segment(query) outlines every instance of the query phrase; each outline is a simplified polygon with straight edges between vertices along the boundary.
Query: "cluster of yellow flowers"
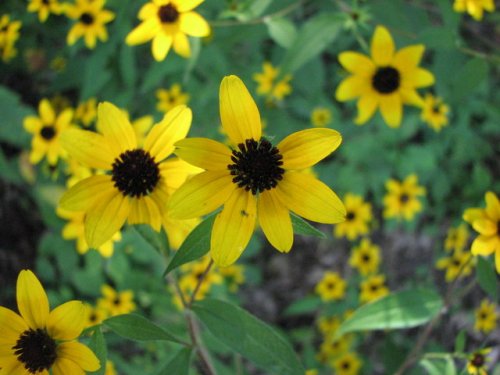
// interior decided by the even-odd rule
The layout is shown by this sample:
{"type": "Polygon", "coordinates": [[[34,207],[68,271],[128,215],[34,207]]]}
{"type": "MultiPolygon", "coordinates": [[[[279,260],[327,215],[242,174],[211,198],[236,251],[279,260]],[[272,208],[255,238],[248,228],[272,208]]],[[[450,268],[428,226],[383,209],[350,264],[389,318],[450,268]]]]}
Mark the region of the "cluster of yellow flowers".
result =
{"type": "Polygon", "coordinates": [[[18,53],[15,47],[15,43],[19,37],[19,31],[21,27],[21,22],[11,20],[9,14],[3,14],[0,19],[0,56],[3,62],[7,62],[13,58],[18,53]]]}
{"type": "Polygon", "coordinates": [[[465,250],[468,243],[469,236],[469,232],[465,224],[462,224],[457,227],[453,227],[449,229],[445,242],[444,247],[449,254],[449,256],[439,259],[436,264],[436,268],[439,269],[446,270],[445,279],[447,282],[451,282],[458,278],[464,277],[470,275],[472,271],[474,263],[474,259],[472,259],[471,253],[465,250]]]}

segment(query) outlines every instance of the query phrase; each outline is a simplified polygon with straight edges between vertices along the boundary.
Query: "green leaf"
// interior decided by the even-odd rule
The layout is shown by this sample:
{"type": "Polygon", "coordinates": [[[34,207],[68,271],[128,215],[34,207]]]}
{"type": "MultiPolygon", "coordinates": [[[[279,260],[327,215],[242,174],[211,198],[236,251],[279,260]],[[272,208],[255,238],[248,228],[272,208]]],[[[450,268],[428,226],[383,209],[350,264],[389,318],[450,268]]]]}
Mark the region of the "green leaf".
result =
{"type": "Polygon", "coordinates": [[[341,15],[337,13],[323,13],[307,22],[299,32],[293,43],[285,56],[281,65],[281,74],[292,73],[299,69],[299,68],[322,52],[337,36],[342,26],[343,19],[341,15]]]}
{"type": "Polygon", "coordinates": [[[429,375],[456,375],[457,371],[453,359],[448,355],[440,359],[430,359],[424,358],[418,363],[426,370],[429,375]]]}
{"type": "Polygon", "coordinates": [[[107,352],[106,343],[103,335],[99,325],[99,327],[95,328],[93,334],[89,343],[89,347],[94,353],[100,361],[100,369],[94,372],[90,372],[89,374],[98,375],[104,375],[106,370],[107,352]]]}
{"type": "Polygon", "coordinates": [[[297,36],[297,31],[295,25],[289,20],[285,18],[279,17],[273,17],[275,18],[266,19],[265,23],[268,29],[269,36],[280,46],[287,49],[291,47],[295,40],[297,36]]]}
{"type": "Polygon", "coordinates": [[[297,356],[289,343],[271,327],[239,307],[226,302],[214,299],[205,299],[194,304],[192,308],[198,317],[212,334],[229,348],[237,352],[257,365],[268,373],[288,375],[303,375],[305,371],[297,356]]]}
{"type": "Polygon", "coordinates": [[[455,353],[463,353],[465,348],[465,341],[466,337],[465,330],[461,330],[457,336],[455,340],[454,349],[455,353]]]}
{"type": "Polygon", "coordinates": [[[183,348],[162,368],[160,370],[156,375],[173,375],[171,374],[180,375],[188,375],[189,371],[189,367],[191,358],[191,348],[183,348]]]}
{"type": "Polygon", "coordinates": [[[168,241],[163,230],[156,232],[151,226],[147,225],[133,225],[132,228],[155,250],[159,253],[166,256],[169,252],[169,248],[168,241]]]}
{"type": "Polygon", "coordinates": [[[188,236],[176,252],[173,258],[167,267],[165,275],[182,265],[189,262],[200,258],[208,252],[210,247],[210,239],[212,227],[215,219],[215,215],[211,215],[199,224],[188,236]]]}
{"type": "Polygon", "coordinates": [[[135,50],[129,46],[125,44],[123,44],[120,50],[119,66],[122,79],[125,84],[127,88],[133,88],[137,79],[137,73],[135,57],[135,50]]]}
{"type": "Polygon", "coordinates": [[[452,101],[456,103],[465,100],[481,85],[488,75],[488,64],[484,59],[476,58],[466,62],[459,71],[457,77],[453,81],[451,92],[453,93],[452,101]]]}
{"type": "Polygon", "coordinates": [[[327,238],[325,234],[314,227],[306,221],[300,217],[292,213],[291,214],[291,219],[294,233],[308,236],[312,236],[324,239],[327,238]]]}
{"type": "Polygon", "coordinates": [[[32,109],[21,104],[18,94],[11,91],[7,87],[0,86],[0,112],[2,115],[0,130],[0,139],[14,145],[25,147],[29,145],[30,135],[24,129],[22,124],[25,117],[34,114],[32,109]]]}
{"type": "Polygon", "coordinates": [[[284,315],[287,316],[299,315],[312,312],[317,310],[322,304],[321,298],[317,296],[310,296],[293,302],[284,310],[284,315]]]}
{"type": "Polygon", "coordinates": [[[174,342],[184,344],[181,340],[149,320],[137,314],[124,314],[109,318],[103,321],[102,323],[119,335],[125,338],[138,341],[161,340],[174,342]]]}
{"type": "Polygon", "coordinates": [[[486,259],[478,255],[477,260],[477,264],[476,273],[479,285],[494,301],[498,301],[498,282],[496,272],[492,263],[486,259]]]}
{"type": "Polygon", "coordinates": [[[383,329],[395,329],[408,328],[418,326],[427,322],[439,313],[443,306],[442,298],[435,292],[431,290],[421,289],[414,289],[390,294],[369,304],[364,305],[359,308],[346,320],[342,324],[339,328],[336,335],[339,337],[349,332],[358,331],[365,331],[383,329]]]}

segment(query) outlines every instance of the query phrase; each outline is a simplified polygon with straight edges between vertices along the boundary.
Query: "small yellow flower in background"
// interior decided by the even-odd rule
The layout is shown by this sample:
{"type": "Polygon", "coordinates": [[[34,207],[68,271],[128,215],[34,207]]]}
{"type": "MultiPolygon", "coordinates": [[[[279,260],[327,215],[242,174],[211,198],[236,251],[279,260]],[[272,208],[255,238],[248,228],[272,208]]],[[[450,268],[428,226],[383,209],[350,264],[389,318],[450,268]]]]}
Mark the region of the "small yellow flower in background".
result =
{"type": "Polygon", "coordinates": [[[101,288],[101,292],[103,297],[98,300],[97,308],[104,310],[109,316],[114,316],[122,314],[127,314],[135,310],[136,306],[133,300],[134,295],[132,290],[127,290],[119,292],[114,289],[108,285],[103,285],[101,288]]]}
{"type": "Polygon", "coordinates": [[[8,62],[17,55],[17,50],[15,47],[15,43],[19,38],[19,31],[22,25],[21,21],[11,21],[9,14],[3,14],[0,19],[0,56],[3,62],[8,62]]]}
{"type": "Polygon", "coordinates": [[[81,103],[80,102],[75,111],[75,120],[80,121],[83,126],[88,127],[95,121],[97,114],[97,99],[93,97],[81,103]]]}
{"type": "Polygon", "coordinates": [[[318,375],[318,370],[316,369],[307,369],[305,373],[305,375],[318,375]]]}
{"type": "Polygon", "coordinates": [[[117,371],[116,370],[113,362],[109,360],[107,360],[106,365],[105,374],[103,375],[117,375],[117,371]]]}
{"type": "Polygon", "coordinates": [[[182,91],[181,84],[175,83],[168,89],[158,89],[156,92],[156,96],[158,100],[156,107],[158,111],[163,112],[167,112],[177,105],[185,104],[187,105],[190,99],[190,95],[182,91]]]}
{"type": "Polygon", "coordinates": [[[127,35],[125,43],[132,46],[145,43],[152,40],[152,55],[156,61],[161,61],[165,59],[172,46],[176,53],[185,58],[190,57],[191,53],[188,36],[197,37],[204,37],[210,35],[210,27],[206,20],[197,13],[192,10],[205,1],[203,0],[193,0],[189,1],[181,0],[154,0],[144,5],[139,12],[138,17],[141,22],[138,26],[127,35]]]}
{"type": "Polygon", "coordinates": [[[100,366],[99,361],[93,352],[86,346],[76,341],[84,327],[86,316],[86,307],[81,301],[71,301],[63,304],[50,311],[49,301],[44,288],[33,272],[23,269],[18,275],[16,291],[18,308],[20,315],[0,305],[0,368],[2,374],[48,374],[50,369],[53,375],[83,374],[85,370],[89,372],[98,370],[100,366]]]}
{"type": "Polygon", "coordinates": [[[466,224],[462,223],[457,227],[450,227],[447,233],[447,236],[445,240],[444,249],[448,252],[452,250],[456,251],[463,250],[467,244],[469,237],[469,231],[466,224]]]}
{"type": "Polygon", "coordinates": [[[372,273],[377,273],[380,261],[380,247],[374,244],[368,239],[364,238],[358,246],[353,248],[352,254],[349,260],[349,264],[354,268],[358,270],[361,275],[366,276],[372,273]]]}
{"type": "Polygon", "coordinates": [[[59,94],[57,94],[52,96],[49,100],[52,107],[56,115],[58,115],[67,109],[72,109],[72,107],[71,100],[66,96],[59,94]]]}
{"type": "Polygon", "coordinates": [[[228,286],[228,290],[231,292],[237,292],[239,286],[245,282],[244,266],[236,264],[226,267],[220,268],[218,269],[219,273],[225,280],[228,286]]]}
{"type": "Polygon", "coordinates": [[[93,175],[93,173],[91,169],[81,164],[73,159],[68,159],[66,167],[66,174],[68,175],[68,179],[66,181],[66,186],[69,188],[73,186],[78,182],[84,179],[93,175]]]}
{"type": "Polygon", "coordinates": [[[334,130],[325,128],[308,129],[291,134],[275,146],[263,137],[259,110],[243,82],[237,76],[227,76],[222,80],[220,90],[220,108],[221,122],[233,145],[238,146],[232,149],[217,141],[203,138],[189,138],[176,143],[176,153],[181,159],[206,170],[189,180],[175,192],[170,201],[169,214],[172,218],[183,219],[203,216],[223,206],[214,223],[211,239],[211,255],[216,264],[221,267],[230,265],[238,259],[246,247],[254,231],[257,217],[266,237],[274,248],[282,252],[289,252],[293,243],[293,230],[289,211],[310,220],[323,223],[337,223],[345,220],[345,209],[342,202],[330,188],[309,174],[299,172],[314,165],[335,150],[341,144],[341,135],[334,130]]]}
{"type": "Polygon", "coordinates": [[[317,358],[322,363],[331,363],[334,358],[338,357],[349,350],[352,342],[352,335],[346,335],[334,340],[330,337],[324,337],[319,349],[319,352],[317,358]]]}
{"type": "Polygon", "coordinates": [[[335,370],[335,375],[357,375],[361,367],[362,363],[358,356],[354,353],[345,353],[337,359],[332,363],[335,370]]]}
{"type": "Polygon", "coordinates": [[[364,281],[361,282],[360,289],[360,293],[359,297],[360,303],[367,303],[373,301],[382,297],[389,294],[389,290],[385,284],[385,275],[375,275],[369,277],[364,281]]]}
{"type": "Polygon", "coordinates": [[[473,266],[472,257],[470,252],[466,252],[462,250],[455,250],[450,256],[442,258],[436,262],[436,269],[446,270],[445,279],[447,282],[451,282],[458,277],[463,277],[468,276],[472,272],[473,266]]]}
{"type": "Polygon", "coordinates": [[[364,201],[362,197],[348,192],[345,196],[343,201],[346,209],[346,219],[344,222],[336,224],[334,228],[334,235],[338,238],[346,237],[352,241],[363,235],[367,234],[370,230],[368,225],[372,219],[372,208],[370,203],[364,201]]]}
{"type": "Polygon", "coordinates": [[[97,40],[98,39],[103,42],[108,41],[108,34],[105,24],[109,23],[115,18],[115,14],[108,10],[103,9],[106,0],[76,0],[75,5],[66,5],[66,14],[69,18],[77,21],[70,30],[67,36],[67,41],[68,45],[74,45],[79,38],[83,37],[87,48],[91,49],[95,48],[97,40]]]}
{"type": "Polygon", "coordinates": [[[327,316],[323,316],[321,317],[320,317],[317,324],[320,331],[324,337],[332,337],[333,335],[337,330],[340,326],[341,322],[338,316],[333,316],[325,317],[327,316]]]}
{"type": "Polygon", "coordinates": [[[329,125],[331,123],[332,119],[332,114],[331,110],[325,107],[315,107],[311,113],[311,122],[313,126],[318,127],[325,127],[329,125]]]}
{"type": "Polygon", "coordinates": [[[400,126],[403,114],[403,104],[421,106],[423,102],[416,89],[432,85],[435,77],[428,71],[418,66],[424,53],[425,48],[422,44],[407,46],[396,52],[394,42],[388,30],[382,26],[377,26],[371,42],[371,58],[357,52],[349,51],[339,54],[339,60],[341,64],[351,75],[342,81],[336,91],[335,96],[337,100],[343,102],[358,98],[357,107],[359,116],[354,120],[357,125],[365,124],[374,114],[378,107],[387,126],[395,128],[400,126]]]}
{"type": "Polygon", "coordinates": [[[497,326],[497,320],[499,316],[496,311],[497,305],[484,298],[481,303],[480,307],[475,310],[475,320],[474,329],[477,331],[482,332],[486,334],[493,331],[497,326]]]}
{"type": "Polygon", "coordinates": [[[384,197],[384,210],[383,214],[384,218],[388,219],[392,218],[403,219],[408,221],[412,220],[415,215],[422,210],[422,205],[418,197],[426,195],[426,191],[424,187],[418,185],[418,178],[414,173],[405,178],[403,182],[392,179],[386,182],[387,193],[384,197]]]}
{"type": "Polygon", "coordinates": [[[93,248],[97,248],[110,239],[128,220],[128,224],[149,224],[158,232],[166,215],[166,206],[169,196],[196,170],[192,166],[175,158],[166,159],[173,152],[175,142],[185,137],[191,125],[192,114],[190,109],[183,106],[178,106],[164,116],[162,120],[153,127],[146,138],[143,149],[138,147],[137,138],[133,128],[122,111],[110,103],[102,103],[98,105],[97,128],[98,133],[79,129],[72,129],[67,131],[62,141],[69,154],[85,166],[112,172],[108,174],[94,175],[79,182],[68,190],[60,199],[60,208],[85,213],[85,235],[88,245],[93,248]]]}
{"type": "Polygon", "coordinates": [[[444,126],[448,125],[448,117],[449,107],[443,102],[441,98],[436,97],[429,93],[427,93],[424,99],[421,115],[421,120],[425,122],[438,133],[444,126]]]}
{"type": "Polygon", "coordinates": [[[340,299],[344,298],[347,284],[345,280],[336,272],[326,271],[323,276],[319,283],[315,286],[315,291],[320,297],[324,301],[340,300],[340,299]]]}
{"type": "Polygon", "coordinates": [[[495,5],[494,0],[455,0],[454,5],[453,3],[453,8],[455,12],[462,13],[466,12],[476,20],[479,21],[482,19],[484,11],[493,12],[495,9],[495,5]]]}
{"type": "MultiPolygon", "coordinates": [[[[182,267],[183,274],[179,281],[179,285],[184,293],[189,295],[193,293],[196,287],[206,270],[210,261],[210,257],[205,257],[196,262],[192,262],[187,264],[182,267]]],[[[206,294],[210,291],[211,287],[215,284],[222,284],[223,279],[219,272],[212,267],[204,277],[198,291],[197,299],[203,299],[206,294]]]]}
{"type": "Polygon", "coordinates": [[[66,69],[67,63],[67,59],[61,56],[56,56],[51,60],[49,65],[51,69],[58,73],[62,72],[66,69]]]}
{"type": "Polygon", "coordinates": [[[57,115],[51,104],[47,99],[43,99],[39,104],[39,117],[33,116],[29,116],[24,119],[24,127],[26,131],[33,135],[31,145],[30,162],[37,165],[45,156],[49,165],[53,166],[57,164],[59,158],[66,158],[67,154],[60,143],[61,135],[75,125],[71,123],[73,118],[73,110],[69,108],[64,110],[57,115]]]}
{"type": "Polygon", "coordinates": [[[41,23],[45,22],[48,18],[51,13],[57,15],[61,14],[63,11],[63,5],[57,0],[30,0],[28,6],[27,11],[33,13],[38,12],[38,18],[41,23]]]}
{"type": "Polygon", "coordinates": [[[102,323],[102,321],[108,318],[108,314],[106,310],[103,309],[98,306],[93,307],[93,306],[87,304],[87,307],[86,322],[84,327],[85,329],[102,323]]]}
{"type": "Polygon", "coordinates": [[[490,359],[486,356],[491,352],[491,348],[486,348],[479,350],[475,351],[468,356],[467,370],[470,375],[488,375],[486,366],[490,359]]]}
{"type": "Polygon", "coordinates": [[[284,99],[284,97],[288,95],[292,92],[292,88],[289,82],[291,81],[292,77],[290,74],[285,75],[280,81],[274,82],[279,75],[279,68],[275,68],[270,62],[263,62],[263,73],[254,73],[253,78],[258,84],[257,90],[257,94],[262,96],[266,96],[270,100],[276,100],[280,101],[284,99]]]}
{"type": "Polygon", "coordinates": [[[495,261],[497,273],[500,273],[500,203],[497,195],[493,192],[490,191],[485,194],[486,208],[470,208],[465,211],[463,215],[463,219],[470,224],[471,224],[475,231],[479,233],[479,236],[475,238],[472,244],[471,251],[473,255],[487,256],[491,254],[495,254],[495,261]]]}

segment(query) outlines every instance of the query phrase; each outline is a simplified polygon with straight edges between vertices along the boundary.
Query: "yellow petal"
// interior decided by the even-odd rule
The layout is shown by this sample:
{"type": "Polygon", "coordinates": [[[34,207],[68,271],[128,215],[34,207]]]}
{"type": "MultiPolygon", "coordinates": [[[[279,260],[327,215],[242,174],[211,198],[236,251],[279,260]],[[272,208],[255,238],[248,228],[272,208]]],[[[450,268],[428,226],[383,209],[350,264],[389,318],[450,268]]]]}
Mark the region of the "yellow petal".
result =
{"type": "Polygon", "coordinates": [[[496,271],[499,275],[500,273],[500,240],[497,244],[497,248],[495,254],[495,261],[496,271]]]}
{"type": "Polygon", "coordinates": [[[138,147],[135,133],[132,126],[123,111],[107,101],[102,103],[99,103],[97,111],[97,130],[104,135],[110,147],[112,152],[115,157],[128,150],[132,150],[138,147]]]}
{"type": "Polygon", "coordinates": [[[231,158],[231,150],[226,146],[219,142],[205,138],[188,138],[178,141],[175,145],[176,147],[175,154],[187,162],[201,168],[208,170],[227,170],[227,166],[232,163],[231,158]]]}
{"type": "Polygon", "coordinates": [[[316,128],[299,131],[291,134],[281,141],[277,146],[283,158],[283,168],[288,169],[305,169],[314,165],[337,149],[342,140],[340,133],[335,130],[326,128],[316,128]]]}
{"type": "Polygon", "coordinates": [[[498,245],[499,240],[497,236],[484,236],[480,235],[474,240],[472,244],[471,251],[473,255],[478,255],[487,256],[493,253],[498,245]]]}
{"type": "Polygon", "coordinates": [[[17,281],[16,293],[18,308],[20,313],[30,328],[35,329],[44,329],[49,315],[49,302],[44,289],[40,282],[32,271],[28,270],[22,270],[19,274],[17,281]]]}
{"type": "Polygon", "coordinates": [[[38,133],[43,126],[43,125],[41,121],[38,117],[33,116],[29,116],[25,118],[24,117],[23,125],[24,129],[28,132],[32,134],[38,133]]]}
{"type": "Polygon", "coordinates": [[[157,5],[153,3],[149,2],[142,6],[138,14],[138,19],[143,20],[145,20],[149,18],[156,17],[157,15],[158,10],[159,10],[157,5]]]}
{"type": "Polygon", "coordinates": [[[393,65],[401,72],[406,72],[413,69],[418,66],[423,55],[425,49],[424,45],[418,44],[420,45],[413,45],[405,47],[401,49],[396,53],[393,61],[393,65]]]}
{"type": "MultiPolygon", "coordinates": [[[[30,375],[25,368],[23,363],[16,359],[12,360],[13,356],[11,355],[9,359],[2,360],[2,368],[0,368],[0,375],[30,375]]],[[[43,373],[44,372],[36,374],[39,375],[48,375],[48,371],[45,371],[45,374],[43,373]]]]}
{"type": "Polygon", "coordinates": [[[191,125],[192,117],[192,113],[191,109],[183,105],[180,105],[169,111],[160,122],[152,127],[144,143],[144,149],[148,151],[153,158],[158,162],[164,159],[172,153],[174,149],[174,143],[186,137],[191,125]]]}
{"type": "Polygon", "coordinates": [[[178,11],[180,12],[184,12],[192,10],[205,1],[206,0],[174,0],[176,1],[172,1],[176,6],[178,11]]]}
{"type": "Polygon", "coordinates": [[[103,196],[108,195],[115,192],[117,190],[113,187],[113,183],[110,175],[95,175],[80,181],[63,194],[60,200],[59,204],[61,208],[72,211],[85,211],[103,196]]]}
{"type": "Polygon", "coordinates": [[[89,348],[82,344],[77,342],[66,342],[61,344],[57,348],[57,354],[58,358],[67,359],[75,363],[85,371],[91,372],[100,369],[100,364],[98,359],[96,356],[89,348]]]}
{"type": "Polygon", "coordinates": [[[377,96],[373,94],[368,94],[370,95],[365,95],[360,98],[357,103],[358,115],[354,122],[359,125],[366,123],[371,117],[372,117],[378,106],[378,101],[377,96]]]}
{"type": "Polygon", "coordinates": [[[215,210],[222,205],[226,201],[233,190],[238,187],[232,182],[232,178],[228,171],[208,171],[193,177],[189,180],[174,193],[170,199],[168,211],[170,217],[176,219],[188,219],[203,216],[215,210]]]}
{"type": "Polygon", "coordinates": [[[168,35],[163,32],[158,32],[154,38],[152,44],[152,52],[153,56],[156,61],[160,61],[164,60],[168,53],[172,45],[173,40],[171,35],[168,35]]]}
{"type": "Polygon", "coordinates": [[[342,202],[336,194],[326,185],[309,174],[287,171],[283,176],[283,180],[278,183],[277,188],[280,200],[286,207],[298,215],[313,221],[322,223],[333,224],[345,221],[346,211],[342,202]]]}
{"type": "Polygon", "coordinates": [[[125,41],[127,45],[136,45],[145,43],[152,39],[157,35],[160,30],[159,22],[156,19],[152,18],[147,20],[146,20],[140,24],[128,34],[125,41]]]}
{"type": "Polygon", "coordinates": [[[236,188],[224,205],[222,212],[217,215],[212,231],[211,244],[211,256],[218,267],[226,267],[234,263],[240,256],[246,247],[253,233],[256,219],[256,200],[252,193],[239,188],[236,188]]]}
{"type": "Polygon", "coordinates": [[[377,26],[374,33],[371,44],[371,55],[374,61],[377,66],[385,66],[389,65],[394,56],[395,46],[392,37],[387,29],[383,26],[377,26]]]}
{"type": "Polygon", "coordinates": [[[49,100],[47,99],[43,99],[39,104],[39,111],[42,122],[46,125],[53,125],[55,121],[55,113],[49,100]]]}
{"type": "Polygon", "coordinates": [[[89,131],[77,129],[68,129],[61,134],[61,143],[64,149],[73,157],[84,165],[92,168],[109,170],[118,154],[112,153],[108,142],[102,135],[89,131]]]}
{"type": "Polygon", "coordinates": [[[485,211],[485,210],[477,208],[469,208],[471,209],[466,209],[463,215],[463,220],[471,224],[476,220],[484,218],[486,218],[485,211]]]}
{"type": "Polygon", "coordinates": [[[488,191],[485,195],[486,207],[485,211],[490,218],[495,221],[498,222],[500,221],[500,203],[498,198],[494,192],[488,191]]]}
{"type": "Polygon", "coordinates": [[[0,306],[0,343],[7,342],[16,342],[19,338],[20,334],[25,331],[29,328],[23,318],[11,310],[4,307],[0,306]]]}
{"type": "Polygon", "coordinates": [[[227,135],[234,144],[239,144],[248,139],[260,140],[261,134],[261,124],[259,111],[253,99],[244,84],[239,77],[232,75],[224,77],[221,83],[219,95],[220,101],[220,113],[222,125],[227,135]]]}
{"type": "Polygon", "coordinates": [[[210,35],[210,27],[206,20],[197,13],[195,12],[188,12],[180,15],[179,19],[180,27],[181,31],[191,36],[198,37],[204,37],[210,35]]]}
{"type": "Polygon", "coordinates": [[[47,331],[49,336],[56,340],[72,340],[78,337],[84,328],[86,317],[86,306],[80,301],[70,301],[59,306],[50,312],[47,323],[47,331]]]}
{"type": "Polygon", "coordinates": [[[178,220],[174,220],[169,218],[165,215],[162,221],[163,226],[167,234],[169,245],[171,249],[178,249],[181,245],[190,232],[198,225],[199,219],[178,220]]]}
{"type": "Polygon", "coordinates": [[[366,78],[358,76],[350,76],[342,81],[336,90],[335,94],[335,98],[339,101],[347,101],[371,92],[371,88],[369,86],[371,81],[366,78]]]}
{"type": "Polygon", "coordinates": [[[473,228],[479,233],[485,236],[492,236],[496,234],[497,234],[497,223],[492,221],[488,218],[483,218],[485,219],[479,219],[475,220],[472,224],[473,228]]]}
{"type": "Polygon", "coordinates": [[[174,51],[181,56],[185,58],[189,58],[191,55],[191,51],[188,37],[184,33],[180,32],[178,32],[175,36],[173,40],[173,43],[174,51]]]}
{"type": "MultiPolygon", "coordinates": [[[[64,358],[58,357],[52,367],[53,375],[65,375],[69,374],[74,375],[84,375],[86,374],[80,366],[71,360],[64,358]]],[[[65,344],[60,344],[63,345],[65,344]]]]}
{"type": "Polygon", "coordinates": [[[343,52],[339,55],[339,60],[342,66],[349,72],[363,77],[370,78],[373,74],[376,69],[374,64],[371,59],[364,55],[356,52],[349,51],[343,52]]]}
{"type": "Polygon", "coordinates": [[[167,191],[176,190],[190,177],[196,174],[203,172],[203,170],[175,157],[176,158],[170,158],[166,161],[160,164],[160,175],[164,182],[166,186],[167,191]]]}
{"type": "Polygon", "coordinates": [[[400,126],[402,115],[402,105],[400,96],[397,94],[393,94],[391,95],[382,95],[380,98],[380,108],[382,116],[387,124],[391,127],[396,128],[400,126]]]}
{"type": "MultiPolygon", "coordinates": [[[[159,231],[161,227],[161,220],[162,216],[158,207],[151,197],[146,196],[139,199],[135,198],[131,199],[131,203],[130,212],[128,219],[128,224],[148,224],[152,226],[154,230],[159,231]]],[[[166,205],[166,201],[163,203],[166,205]]]]}
{"type": "Polygon", "coordinates": [[[258,200],[258,211],[259,223],[266,237],[274,248],[282,252],[289,252],[293,243],[293,230],[290,215],[288,210],[279,200],[278,195],[275,189],[271,189],[260,194],[258,200]]]}
{"type": "Polygon", "coordinates": [[[411,72],[411,75],[407,75],[404,77],[405,83],[412,86],[416,88],[420,88],[429,86],[435,83],[434,75],[427,70],[421,68],[417,68],[411,72]]]}

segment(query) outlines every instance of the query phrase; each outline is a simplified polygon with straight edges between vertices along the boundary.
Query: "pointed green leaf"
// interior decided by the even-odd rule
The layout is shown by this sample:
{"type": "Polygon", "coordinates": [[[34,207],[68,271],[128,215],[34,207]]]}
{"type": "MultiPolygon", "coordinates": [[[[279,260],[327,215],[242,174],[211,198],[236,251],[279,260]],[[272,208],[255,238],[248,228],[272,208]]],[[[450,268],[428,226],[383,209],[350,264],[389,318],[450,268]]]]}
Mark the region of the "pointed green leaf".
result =
{"type": "Polygon", "coordinates": [[[142,239],[155,250],[159,253],[165,255],[169,253],[169,248],[168,241],[165,234],[164,230],[157,232],[148,225],[134,225],[130,227],[135,231],[135,232],[139,234],[142,239]]]}
{"type": "Polygon", "coordinates": [[[89,343],[89,348],[92,350],[99,360],[101,366],[98,370],[94,372],[90,372],[89,374],[96,375],[105,375],[107,356],[107,352],[106,343],[100,327],[95,328],[92,336],[89,343]]]}
{"type": "Polygon", "coordinates": [[[485,258],[478,256],[477,261],[476,275],[480,286],[494,301],[498,301],[498,284],[497,275],[492,262],[485,258]]]}
{"type": "Polygon", "coordinates": [[[163,367],[160,370],[156,375],[173,375],[171,374],[180,375],[188,375],[191,357],[191,348],[183,348],[163,367]]]}
{"type": "Polygon", "coordinates": [[[290,48],[293,44],[297,36],[297,31],[295,25],[289,20],[285,18],[279,17],[275,17],[266,20],[265,22],[268,29],[269,36],[279,45],[284,48],[290,48]]]}
{"type": "Polygon", "coordinates": [[[324,239],[326,238],[326,235],[322,232],[314,227],[306,221],[300,217],[292,213],[291,214],[291,219],[294,233],[307,236],[312,236],[324,239]]]}

